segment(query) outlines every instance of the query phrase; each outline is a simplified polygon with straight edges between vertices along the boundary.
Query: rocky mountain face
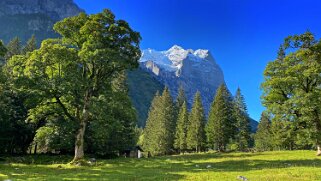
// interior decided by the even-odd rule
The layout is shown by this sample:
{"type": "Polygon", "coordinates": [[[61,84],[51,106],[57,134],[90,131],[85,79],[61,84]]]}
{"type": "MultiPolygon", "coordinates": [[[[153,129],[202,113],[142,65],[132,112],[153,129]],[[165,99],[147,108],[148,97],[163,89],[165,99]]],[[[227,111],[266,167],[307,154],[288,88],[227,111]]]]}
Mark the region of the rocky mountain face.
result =
{"type": "MultiPolygon", "coordinates": [[[[225,83],[223,72],[209,51],[201,49],[195,50],[188,49],[186,50],[179,46],[175,45],[168,50],[162,51],[158,51],[151,49],[143,50],[141,59],[140,60],[140,69],[146,72],[163,85],[169,88],[174,99],[177,97],[180,86],[185,90],[189,108],[192,106],[194,96],[197,91],[201,93],[205,114],[207,115],[217,90],[220,85],[225,83]]],[[[251,119],[250,120],[252,131],[255,132],[258,124],[255,120],[251,119]]],[[[144,94],[149,91],[144,90],[143,92],[136,92],[136,94],[144,94]]],[[[142,100],[135,99],[134,95],[134,105],[142,100]]],[[[141,86],[137,87],[132,87],[132,89],[140,89],[141,86]]],[[[129,80],[133,78],[129,76],[129,80]]],[[[138,80],[133,82],[139,82],[138,80]]]]}
{"type": "Polygon", "coordinates": [[[160,82],[169,88],[174,98],[178,95],[179,87],[182,87],[185,91],[189,107],[191,107],[195,93],[199,91],[201,94],[205,111],[207,114],[217,89],[220,85],[224,83],[224,76],[222,70],[216,63],[213,57],[209,51],[200,49],[198,50],[186,50],[179,46],[176,45],[165,51],[158,51],[150,49],[143,50],[141,59],[140,60],[140,64],[141,68],[150,73],[160,82]]]}
{"type": "Polygon", "coordinates": [[[72,0],[2,0],[0,3],[0,16],[7,15],[17,15],[22,14],[26,15],[31,14],[43,14],[48,15],[51,19],[55,20],[59,20],[68,17],[76,15],[81,11],[78,6],[74,4],[72,0]]]}
{"type": "Polygon", "coordinates": [[[83,11],[71,0],[0,0],[0,39],[7,43],[13,37],[18,36],[22,42],[26,42],[32,34],[35,34],[40,43],[44,39],[50,37],[55,37],[57,36],[52,29],[54,23],[64,18],[76,15],[83,11]]]}

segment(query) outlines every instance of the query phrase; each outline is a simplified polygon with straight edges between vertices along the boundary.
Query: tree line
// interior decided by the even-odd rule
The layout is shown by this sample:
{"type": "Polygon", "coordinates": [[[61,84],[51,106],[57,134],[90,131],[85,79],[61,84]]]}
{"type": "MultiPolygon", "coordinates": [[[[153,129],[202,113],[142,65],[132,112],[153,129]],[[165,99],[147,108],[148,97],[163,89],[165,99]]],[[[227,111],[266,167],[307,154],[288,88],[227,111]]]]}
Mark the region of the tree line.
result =
{"type": "Polygon", "coordinates": [[[250,119],[247,113],[247,108],[239,87],[234,97],[233,97],[224,83],[218,89],[215,97],[210,109],[208,119],[204,114],[200,92],[195,93],[193,104],[190,112],[187,106],[187,101],[183,90],[181,87],[175,101],[174,102],[168,88],[165,88],[162,94],[157,93],[154,98],[151,105],[145,129],[143,130],[143,134],[140,141],[144,149],[152,155],[158,155],[178,153],[183,153],[188,151],[199,152],[209,150],[225,151],[231,149],[241,151],[248,151],[252,144],[250,128],[250,119]]]}

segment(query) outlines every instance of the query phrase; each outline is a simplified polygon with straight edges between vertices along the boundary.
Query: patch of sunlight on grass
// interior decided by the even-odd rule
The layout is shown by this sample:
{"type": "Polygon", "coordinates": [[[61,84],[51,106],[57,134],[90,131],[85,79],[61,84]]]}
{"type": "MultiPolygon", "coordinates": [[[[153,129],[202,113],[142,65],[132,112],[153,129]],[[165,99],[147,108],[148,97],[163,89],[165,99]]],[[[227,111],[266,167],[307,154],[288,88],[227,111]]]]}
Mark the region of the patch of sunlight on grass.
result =
{"type": "Polygon", "coordinates": [[[10,175],[15,176],[22,176],[26,174],[23,174],[13,173],[10,175]]]}

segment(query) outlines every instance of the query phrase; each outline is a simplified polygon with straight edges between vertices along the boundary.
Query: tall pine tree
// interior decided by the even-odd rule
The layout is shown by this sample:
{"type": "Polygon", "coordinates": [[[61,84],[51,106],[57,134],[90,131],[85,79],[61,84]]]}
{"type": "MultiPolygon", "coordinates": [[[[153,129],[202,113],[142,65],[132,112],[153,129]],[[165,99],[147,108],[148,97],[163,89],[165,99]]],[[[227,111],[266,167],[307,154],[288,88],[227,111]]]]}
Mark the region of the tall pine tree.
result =
{"type": "Polygon", "coordinates": [[[12,56],[16,55],[20,55],[21,53],[21,43],[19,38],[17,37],[16,37],[10,41],[7,45],[6,48],[7,46],[7,51],[5,56],[5,60],[8,61],[12,56]]]}
{"type": "Polygon", "coordinates": [[[7,50],[2,41],[0,39],[0,58],[4,56],[7,50]]]}
{"type": "Polygon", "coordinates": [[[238,150],[240,151],[244,151],[249,148],[250,140],[251,139],[250,134],[251,127],[250,126],[250,120],[247,111],[247,109],[243,95],[242,96],[241,91],[239,87],[234,98],[234,119],[235,117],[237,133],[235,138],[238,150]]]}
{"type": "Polygon", "coordinates": [[[257,131],[254,137],[255,141],[255,148],[260,151],[265,151],[272,150],[272,143],[271,124],[271,120],[270,122],[268,115],[265,113],[263,113],[262,112],[260,121],[258,125],[257,131]]]}
{"type": "Polygon", "coordinates": [[[184,90],[182,86],[180,86],[179,89],[178,95],[176,99],[176,106],[178,109],[179,110],[182,106],[184,102],[188,103],[187,102],[184,90]]]}
{"type": "Polygon", "coordinates": [[[225,151],[227,145],[230,139],[234,137],[235,131],[235,122],[233,114],[233,106],[232,97],[224,83],[218,89],[213,103],[212,103],[206,127],[207,141],[210,148],[215,149],[219,151],[225,151]]]}
{"type": "Polygon", "coordinates": [[[31,35],[33,36],[28,40],[27,44],[23,47],[22,52],[22,54],[28,54],[26,53],[31,52],[37,49],[37,43],[35,35],[31,35]]]}
{"type": "Polygon", "coordinates": [[[205,119],[203,105],[202,105],[200,92],[197,92],[195,95],[192,109],[189,118],[189,122],[187,130],[187,139],[186,137],[187,145],[188,149],[192,149],[196,151],[196,152],[200,152],[203,148],[204,150],[206,140],[204,126],[205,128],[205,119]]]}
{"type": "Polygon", "coordinates": [[[189,114],[187,109],[187,105],[185,101],[184,101],[179,111],[177,124],[175,133],[174,148],[179,150],[179,152],[186,150],[187,146],[186,141],[187,130],[188,122],[188,118],[189,114]]]}
{"type": "Polygon", "coordinates": [[[6,53],[7,50],[2,41],[0,39],[0,67],[4,62],[4,57],[6,53]]]}
{"type": "Polygon", "coordinates": [[[161,95],[160,97],[158,90],[151,104],[148,115],[145,128],[143,131],[143,138],[142,145],[145,151],[149,152],[153,155],[159,154],[159,146],[160,128],[161,130],[160,123],[158,117],[161,113],[159,107],[161,103],[161,95]]]}
{"type": "Polygon", "coordinates": [[[157,155],[170,153],[173,147],[176,122],[175,117],[175,108],[168,88],[165,88],[161,96],[157,94],[154,99],[151,106],[146,124],[144,131],[143,146],[145,150],[149,151],[153,155],[157,155]]]}
{"type": "Polygon", "coordinates": [[[162,113],[159,118],[162,122],[162,124],[164,127],[164,136],[163,134],[164,140],[164,144],[163,142],[164,148],[164,152],[165,154],[170,152],[173,148],[174,140],[176,125],[176,117],[177,119],[174,103],[171,96],[169,89],[166,86],[165,88],[162,95],[162,97],[161,112],[162,113]]]}

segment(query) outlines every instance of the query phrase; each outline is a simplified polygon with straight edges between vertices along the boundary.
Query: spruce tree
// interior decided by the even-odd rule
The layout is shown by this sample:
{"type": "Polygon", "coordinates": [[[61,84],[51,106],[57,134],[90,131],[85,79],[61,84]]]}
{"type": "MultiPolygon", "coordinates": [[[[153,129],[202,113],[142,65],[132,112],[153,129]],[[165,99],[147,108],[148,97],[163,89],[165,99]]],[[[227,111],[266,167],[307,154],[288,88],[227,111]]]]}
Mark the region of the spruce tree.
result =
{"type": "Polygon", "coordinates": [[[13,56],[16,55],[20,55],[21,53],[21,43],[19,38],[17,37],[16,37],[10,41],[7,45],[7,51],[5,56],[5,60],[9,61],[8,60],[13,56]]]}
{"type": "Polygon", "coordinates": [[[159,123],[160,123],[158,116],[160,115],[160,111],[159,107],[161,103],[161,95],[160,97],[158,90],[151,104],[151,106],[149,110],[148,117],[146,123],[145,129],[143,131],[143,141],[142,145],[144,150],[151,153],[153,155],[158,154],[159,150],[159,144],[160,130],[161,128],[159,123]]]}
{"type": "Polygon", "coordinates": [[[0,39],[0,57],[1,59],[4,55],[5,56],[7,50],[2,41],[0,39]]]}
{"type": "Polygon", "coordinates": [[[247,111],[247,109],[243,95],[242,96],[241,91],[239,87],[234,98],[234,116],[236,123],[236,127],[237,131],[235,139],[236,141],[237,147],[239,151],[244,151],[249,148],[250,140],[251,139],[250,134],[251,127],[250,126],[250,120],[247,111]]]}
{"type": "Polygon", "coordinates": [[[224,83],[218,89],[215,97],[210,109],[208,120],[206,127],[207,141],[210,148],[215,149],[219,151],[225,151],[227,145],[230,139],[234,137],[235,131],[235,122],[233,114],[233,104],[231,95],[228,90],[224,83]]]}
{"type": "Polygon", "coordinates": [[[7,50],[2,41],[0,39],[0,67],[4,62],[4,57],[6,53],[7,50]]]}
{"type": "Polygon", "coordinates": [[[168,88],[165,88],[161,96],[157,94],[154,99],[151,106],[146,124],[144,131],[143,148],[152,153],[152,155],[157,155],[170,153],[173,147],[174,140],[175,126],[175,111],[173,101],[168,88]]]}
{"type": "Polygon", "coordinates": [[[188,114],[187,105],[185,101],[184,101],[182,106],[181,107],[179,111],[177,124],[176,128],[174,144],[174,148],[179,150],[179,152],[186,150],[187,146],[186,141],[187,130],[188,122],[188,114]]]}
{"type": "Polygon", "coordinates": [[[177,110],[181,110],[180,109],[185,101],[187,105],[187,102],[184,90],[182,86],[180,86],[179,89],[178,95],[176,99],[176,104],[177,110]]]}
{"type": "MultiPolygon", "coordinates": [[[[183,104],[185,104],[186,108],[187,109],[187,100],[185,94],[184,90],[182,86],[180,86],[179,89],[178,94],[176,98],[175,105],[175,118],[176,122],[175,131],[174,144],[174,148],[180,152],[185,149],[186,149],[186,131],[184,141],[183,140],[182,141],[183,137],[181,137],[183,132],[182,131],[183,125],[177,125],[179,124],[183,124],[180,119],[184,119],[180,117],[182,113],[183,104]],[[180,122],[182,123],[179,123],[180,122]],[[179,129],[181,130],[178,130],[179,129]]],[[[186,118],[188,121],[188,110],[187,110],[186,110],[187,118],[186,118]]],[[[185,124],[184,126],[186,126],[185,124]]]]}
{"type": "Polygon", "coordinates": [[[272,150],[272,141],[271,126],[271,122],[268,117],[267,114],[263,113],[262,112],[260,121],[258,125],[257,131],[254,137],[255,141],[255,148],[260,151],[265,151],[272,150]]]}
{"type": "Polygon", "coordinates": [[[205,119],[203,107],[201,100],[201,96],[199,91],[195,95],[192,109],[189,118],[189,122],[187,130],[187,136],[186,140],[188,149],[192,149],[198,152],[204,149],[206,140],[204,126],[205,128],[205,119]]]}
{"type": "Polygon", "coordinates": [[[36,50],[37,46],[37,43],[35,35],[31,35],[33,36],[28,40],[27,44],[23,47],[22,52],[22,54],[28,54],[26,53],[31,52],[35,50],[36,50]]]}
{"type": "Polygon", "coordinates": [[[163,134],[164,140],[163,146],[164,152],[165,154],[170,152],[173,148],[174,140],[176,125],[176,120],[177,116],[175,115],[176,113],[175,107],[169,90],[166,86],[165,88],[162,95],[162,104],[160,105],[161,111],[162,114],[159,117],[160,121],[162,121],[164,135],[163,134]]]}

